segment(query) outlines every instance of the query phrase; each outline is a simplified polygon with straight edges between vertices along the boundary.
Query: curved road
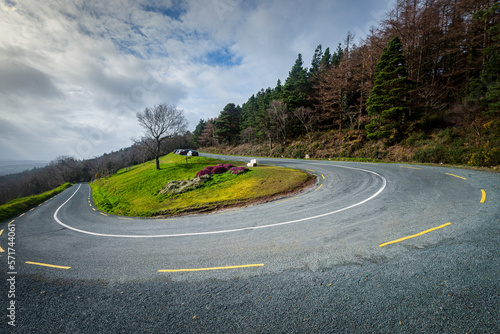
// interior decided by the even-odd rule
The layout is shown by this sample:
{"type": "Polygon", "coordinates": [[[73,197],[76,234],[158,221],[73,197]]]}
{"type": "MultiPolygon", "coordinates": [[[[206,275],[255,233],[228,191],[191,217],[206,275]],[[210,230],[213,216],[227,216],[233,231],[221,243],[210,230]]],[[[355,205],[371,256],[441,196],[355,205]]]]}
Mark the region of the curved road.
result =
{"type": "MultiPolygon", "coordinates": [[[[300,194],[263,204],[209,214],[167,219],[126,218],[103,214],[95,209],[88,184],[77,184],[36,209],[0,225],[1,267],[7,278],[15,277],[15,298],[3,292],[0,301],[4,310],[15,300],[16,328],[22,332],[160,332],[331,332],[499,332],[500,285],[499,280],[500,174],[442,167],[276,159],[262,159],[258,163],[302,169],[318,176],[317,184],[300,194]],[[15,267],[8,268],[8,231],[15,236],[15,267]]],[[[5,317],[1,328],[12,328],[5,317]]],[[[250,158],[226,157],[248,162],[250,158]]],[[[8,281],[4,288],[13,290],[8,281]]]]}

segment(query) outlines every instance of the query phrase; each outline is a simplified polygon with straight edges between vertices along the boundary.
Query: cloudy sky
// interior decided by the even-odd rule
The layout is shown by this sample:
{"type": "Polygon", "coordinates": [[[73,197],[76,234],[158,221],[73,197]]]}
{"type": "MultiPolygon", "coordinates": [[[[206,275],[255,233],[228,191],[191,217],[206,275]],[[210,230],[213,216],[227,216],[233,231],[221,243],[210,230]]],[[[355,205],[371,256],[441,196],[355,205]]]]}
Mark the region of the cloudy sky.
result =
{"type": "Polygon", "coordinates": [[[70,155],[82,160],[132,145],[131,137],[140,138],[142,131],[134,114],[158,103],[171,103],[184,110],[192,131],[199,120],[217,116],[227,103],[241,104],[262,88],[274,87],[278,79],[285,80],[299,52],[308,68],[317,44],[335,49],[350,30],[358,38],[363,38],[370,27],[377,24],[391,6],[392,0],[191,0],[187,1],[133,0],[0,0],[0,159],[52,160],[61,155],[70,155]]]}

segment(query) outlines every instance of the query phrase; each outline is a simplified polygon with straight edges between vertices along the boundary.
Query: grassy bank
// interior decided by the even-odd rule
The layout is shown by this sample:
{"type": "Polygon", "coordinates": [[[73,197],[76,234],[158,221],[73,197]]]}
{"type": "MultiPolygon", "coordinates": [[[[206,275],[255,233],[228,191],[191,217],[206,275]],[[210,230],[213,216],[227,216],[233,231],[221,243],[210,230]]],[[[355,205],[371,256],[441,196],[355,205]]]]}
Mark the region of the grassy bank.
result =
{"type": "Polygon", "coordinates": [[[52,190],[45,192],[41,194],[27,197],[19,198],[11,201],[5,204],[0,206],[0,221],[2,221],[10,218],[27,211],[68,188],[72,186],[70,183],[66,183],[52,190]]]}
{"type": "MultiPolygon", "coordinates": [[[[179,194],[162,194],[158,192],[169,182],[176,180],[187,180],[195,177],[196,173],[206,167],[228,162],[204,157],[191,157],[187,164],[184,157],[178,155],[170,154],[161,158],[161,170],[156,170],[152,161],[144,164],[121,170],[113,176],[97,180],[92,183],[93,197],[96,207],[101,210],[112,214],[134,216],[163,216],[178,215],[193,212],[205,212],[265,200],[300,189],[313,180],[312,176],[302,171],[266,166],[251,167],[248,172],[238,175],[227,173],[212,176],[202,187],[179,194]]],[[[241,165],[241,162],[229,162],[235,166],[241,165]]]]}

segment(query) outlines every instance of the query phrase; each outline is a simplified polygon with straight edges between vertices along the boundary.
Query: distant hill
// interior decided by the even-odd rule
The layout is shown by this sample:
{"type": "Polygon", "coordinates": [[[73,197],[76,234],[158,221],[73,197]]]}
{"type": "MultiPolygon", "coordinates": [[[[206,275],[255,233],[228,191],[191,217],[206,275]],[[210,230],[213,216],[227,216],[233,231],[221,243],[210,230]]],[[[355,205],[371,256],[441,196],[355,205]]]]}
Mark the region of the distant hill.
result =
{"type": "Polygon", "coordinates": [[[45,167],[50,161],[34,160],[0,160],[0,176],[18,173],[35,168],[45,167]]]}

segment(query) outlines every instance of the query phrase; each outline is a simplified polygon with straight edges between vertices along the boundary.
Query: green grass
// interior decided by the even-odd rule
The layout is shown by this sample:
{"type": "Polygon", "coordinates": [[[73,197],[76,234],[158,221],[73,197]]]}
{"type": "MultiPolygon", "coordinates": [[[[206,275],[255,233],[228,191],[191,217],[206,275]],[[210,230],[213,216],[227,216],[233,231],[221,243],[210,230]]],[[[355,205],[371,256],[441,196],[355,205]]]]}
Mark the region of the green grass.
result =
{"type": "Polygon", "coordinates": [[[94,203],[98,209],[112,214],[132,216],[163,216],[178,215],[193,212],[205,212],[227,207],[241,205],[271,198],[283,193],[298,190],[314,177],[302,171],[266,166],[258,166],[243,174],[235,175],[228,173],[215,175],[200,188],[176,195],[170,194],[166,195],[158,194],[159,190],[170,181],[190,179],[207,166],[229,163],[240,166],[242,162],[226,161],[204,157],[192,157],[187,164],[184,157],[172,154],[160,158],[161,170],[156,170],[153,161],[127,169],[121,170],[116,174],[110,177],[97,180],[92,183],[94,203]]]}
{"type": "Polygon", "coordinates": [[[41,194],[32,196],[19,198],[11,201],[5,204],[0,206],[0,221],[2,221],[27,211],[50,198],[58,194],[73,185],[70,183],[66,183],[52,190],[45,192],[41,194]]]}

